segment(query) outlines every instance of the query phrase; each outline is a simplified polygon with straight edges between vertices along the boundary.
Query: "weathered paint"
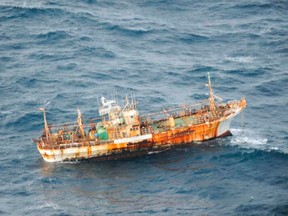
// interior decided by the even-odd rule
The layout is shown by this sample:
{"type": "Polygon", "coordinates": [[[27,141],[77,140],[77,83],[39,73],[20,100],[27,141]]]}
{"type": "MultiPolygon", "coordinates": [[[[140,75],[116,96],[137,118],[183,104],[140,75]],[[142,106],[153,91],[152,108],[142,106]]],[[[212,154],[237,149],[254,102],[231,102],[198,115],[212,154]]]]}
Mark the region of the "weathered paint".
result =
{"type": "MultiPolygon", "coordinates": [[[[230,126],[231,120],[243,110],[247,105],[244,97],[241,100],[215,106],[214,100],[211,101],[213,97],[212,87],[209,79],[210,91],[210,107],[210,111],[204,107],[199,108],[196,113],[189,112],[185,115],[186,111],[177,116],[171,116],[167,119],[162,119],[154,121],[149,126],[148,120],[141,125],[140,117],[138,119],[138,112],[127,112],[125,123],[132,123],[113,128],[112,122],[102,121],[103,125],[108,128],[107,130],[111,140],[88,139],[92,136],[85,136],[84,130],[80,131],[82,139],[75,141],[77,134],[72,133],[72,138],[67,140],[62,134],[50,134],[48,126],[45,127],[46,135],[44,140],[42,136],[37,142],[37,147],[45,161],[50,162],[69,160],[77,160],[91,158],[103,158],[112,159],[127,155],[137,155],[140,151],[142,155],[151,151],[159,151],[167,149],[173,146],[188,143],[202,141],[224,136],[230,134],[230,126]],[[140,134],[140,125],[142,131],[140,134]]],[[[78,125],[83,127],[80,110],[78,120],[78,125]]]]}
{"type": "Polygon", "coordinates": [[[242,109],[240,108],[235,110],[228,115],[216,121],[207,122],[202,124],[193,125],[179,128],[174,128],[166,131],[153,134],[148,134],[136,137],[120,139],[102,144],[95,144],[95,145],[79,143],[73,143],[65,148],[52,149],[50,148],[43,148],[39,142],[37,146],[45,161],[50,162],[69,160],[77,160],[95,157],[107,156],[108,155],[125,154],[125,152],[136,152],[145,149],[149,150],[150,149],[156,150],[161,149],[165,149],[175,145],[197,141],[202,141],[211,139],[222,136],[229,133],[230,123],[234,116],[236,116],[242,109]]]}

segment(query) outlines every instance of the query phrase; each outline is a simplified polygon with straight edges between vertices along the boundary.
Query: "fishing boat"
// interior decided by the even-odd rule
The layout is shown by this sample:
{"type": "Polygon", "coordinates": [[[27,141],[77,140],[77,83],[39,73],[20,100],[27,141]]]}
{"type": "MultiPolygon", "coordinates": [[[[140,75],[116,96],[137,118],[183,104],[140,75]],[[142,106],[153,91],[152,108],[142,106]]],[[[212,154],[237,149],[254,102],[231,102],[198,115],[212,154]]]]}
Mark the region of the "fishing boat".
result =
{"type": "Polygon", "coordinates": [[[127,95],[124,104],[120,106],[118,102],[115,98],[110,100],[102,97],[98,104],[99,117],[90,119],[89,122],[84,124],[81,111],[78,108],[78,117],[76,122],[53,125],[47,123],[45,108],[40,108],[44,116],[44,127],[43,134],[38,138],[34,140],[40,153],[45,161],[50,162],[55,162],[87,159],[92,158],[99,160],[110,160],[135,156],[144,155],[153,152],[157,152],[169,149],[179,145],[183,145],[195,142],[200,144],[204,141],[220,137],[231,135],[230,130],[230,124],[233,118],[245,109],[247,104],[244,97],[239,100],[228,101],[224,103],[222,99],[214,94],[211,81],[211,76],[208,72],[207,76],[208,80],[209,96],[207,100],[200,101],[191,105],[183,105],[165,108],[159,112],[151,113],[140,116],[137,107],[137,103],[134,97],[128,99],[127,95]]]}

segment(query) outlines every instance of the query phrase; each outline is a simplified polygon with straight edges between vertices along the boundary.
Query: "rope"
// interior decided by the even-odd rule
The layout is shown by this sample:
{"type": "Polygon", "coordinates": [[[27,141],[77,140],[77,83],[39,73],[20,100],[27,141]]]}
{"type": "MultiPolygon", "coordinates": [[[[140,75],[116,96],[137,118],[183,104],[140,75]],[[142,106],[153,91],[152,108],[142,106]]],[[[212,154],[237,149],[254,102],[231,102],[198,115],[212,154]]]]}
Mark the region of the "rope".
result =
{"type": "Polygon", "coordinates": [[[242,134],[244,134],[244,109],[242,112],[242,134]]]}

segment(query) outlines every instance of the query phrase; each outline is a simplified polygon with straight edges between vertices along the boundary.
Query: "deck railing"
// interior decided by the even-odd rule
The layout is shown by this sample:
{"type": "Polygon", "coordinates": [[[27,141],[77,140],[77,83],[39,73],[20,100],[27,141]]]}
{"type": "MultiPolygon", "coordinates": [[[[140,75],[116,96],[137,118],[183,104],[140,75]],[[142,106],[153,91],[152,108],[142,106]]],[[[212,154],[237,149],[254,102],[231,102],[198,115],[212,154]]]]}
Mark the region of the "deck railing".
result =
{"type": "Polygon", "coordinates": [[[43,139],[38,140],[38,144],[39,142],[43,148],[47,147],[53,149],[63,149],[75,147],[77,148],[78,147],[90,146],[103,145],[108,144],[112,142],[111,140],[102,140],[92,141],[88,141],[85,139],[80,139],[76,141],[78,142],[72,142],[72,140],[69,140],[69,142],[63,143],[51,142],[51,140],[47,141],[45,138],[41,138],[43,139]]]}

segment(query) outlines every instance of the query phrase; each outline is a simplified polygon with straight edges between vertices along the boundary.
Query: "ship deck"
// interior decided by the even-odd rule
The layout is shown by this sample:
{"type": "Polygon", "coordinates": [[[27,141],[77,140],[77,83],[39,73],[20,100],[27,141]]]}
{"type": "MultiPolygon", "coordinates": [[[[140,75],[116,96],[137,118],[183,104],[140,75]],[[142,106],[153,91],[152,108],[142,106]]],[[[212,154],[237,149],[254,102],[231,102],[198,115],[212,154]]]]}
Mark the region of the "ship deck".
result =
{"type": "MultiPolygon", "coordinates": [[[[215,120],[221,118],[221,115],[213,115],[210,113],[206,112],[205,114],[208,114],[206,119],[203,115],[192,114],[188,115],[176,116],[174,117],[175,127],[173,128],[178,128],[185,127],[189,126],[202,124],[206,122],[206,120],[213,121],[211,120],[215,120]]],[[[154,121],[154,122],[148,125],[149,126],[151,126],[154,132],[154,133],[163,132],[164,132],[171,128],[169,124],[169,119],[165,119],[158,121],[154,121]]]]}

